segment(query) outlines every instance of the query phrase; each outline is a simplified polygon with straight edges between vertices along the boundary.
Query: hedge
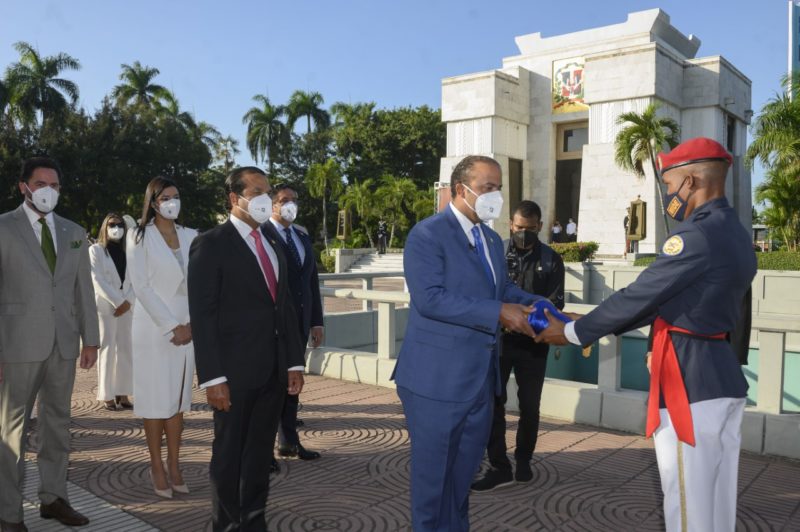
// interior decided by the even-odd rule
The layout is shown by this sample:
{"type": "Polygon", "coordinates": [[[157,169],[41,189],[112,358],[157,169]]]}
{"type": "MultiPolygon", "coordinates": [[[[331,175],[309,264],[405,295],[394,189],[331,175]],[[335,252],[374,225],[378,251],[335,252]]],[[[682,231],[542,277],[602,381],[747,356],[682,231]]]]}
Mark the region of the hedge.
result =
{"type": "MultiPolygon", "coordinates": [[[[800,271],[800,252],[777,251],[773,252],[756,253],[759,270],[771,270],[800,271]]],[[[634,263],[635,266],[648,266],[656,259],[655,255],[637,258],[634,263]]]]}
{"type": "Polygon", "coordinates": [[[564,262],[582,262],[592,258],[594,254],[599,248],[599,244],[596,242],[573,242],[569,243],[553,243],[549,246],[560,255],[564,262]]]}

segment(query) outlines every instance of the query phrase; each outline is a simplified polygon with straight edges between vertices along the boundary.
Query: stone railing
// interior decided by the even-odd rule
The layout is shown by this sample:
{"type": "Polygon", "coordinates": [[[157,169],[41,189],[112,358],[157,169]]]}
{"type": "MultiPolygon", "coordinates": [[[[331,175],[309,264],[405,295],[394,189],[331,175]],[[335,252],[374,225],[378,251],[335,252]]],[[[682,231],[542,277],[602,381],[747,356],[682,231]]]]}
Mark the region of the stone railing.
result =
{"type": "MultiPolygon", "coordinates": [[[[360,280],[362,290],[373,290],[373,280],[377,278],[403,278],[405,274],[401,271],[396,272],[355,272],[335,273],[319,274],[319,280],[322,288],[324,289],[324,283],[328,281],[341,281],[360,280]]],[[[327,295],[323,292],[323,297],[341,297],[349,299],[360,299],[363,301],[362,310],[371,310],[373,300],[369,298],[360,298],[331,295],[327,295]]]]}
{"type": "MultiPolygon", "coordinates": [[[[397,308],[410,304],[409,293],[345,288],[322,288],[322,296],[361,300],[377,307],[377,311],[326,315],[326,329],[329,338],[346,339],[311,351],[309,358],[309,371],[327,376],[386,386],[394,386],[389,377],[394,367],[399,345],[404,337],[408,308],[397,308]],[[374,335],[366,340],[354,340],[355,336],[364,335],[367,328],[374,335]],[[371,345],[369,350],[358,349],[355,345],[371,345]]],[[[649,330],[645,327],[619,336],[606,336],[597,343],[597,371],[596,384],[551,378],[546,379],[541,406],[541,415],[636,433],[644,433],[647,392],[622,387],[622,344],[625,339],[644,340],[649,330]]],[[[787,336],[796,337],[800,332],[800,318],[756,315],[753,319],[753,331],[759,351],[756,404],[747,408],[742,427],[743,449],[754,452],[800,458],[800,414],[786,413],[783,409],[784,393],[799,386],[785,378],[787,336]]],[[[512,375],[508,391],[508,410],[516,410],[516,384],[512,375]]],[[[568,304],[564,310],[584,314],[594,309],[596,305],[568,304]]],[[[566,346],[555,350],[580,349],[575,346],[566,346]]]]}

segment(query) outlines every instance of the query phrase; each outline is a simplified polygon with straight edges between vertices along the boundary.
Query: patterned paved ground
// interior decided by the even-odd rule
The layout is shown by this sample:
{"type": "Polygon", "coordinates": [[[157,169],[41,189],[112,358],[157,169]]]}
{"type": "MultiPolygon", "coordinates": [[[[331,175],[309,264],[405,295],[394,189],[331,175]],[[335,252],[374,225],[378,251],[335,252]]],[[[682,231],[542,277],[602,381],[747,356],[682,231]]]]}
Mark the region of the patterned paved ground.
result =
{"type": "MultiPolygon", "coordinates": [[[[275,531],[310,531],[314,530],[375,531],[409,530],[408,445],[401,408],[393,390],[310,376],[303,397],[301,417],[307,422],[300,438],[307,447],[323,452],[323,458],[315,462],[283,461],[282,472],[273,479],[268,507],[269,528],[275,531]]],[[[651,442],[637,436],[547,420],[542,423],[535,464],[536,478],[527,485],[518,484],[471,497],[471,520],[475,531],[556,530],[661,530],[662,524],[658,478],[651,442]]],[[[209,512],[208,462],[210,455],[211,416],[205,405],[204,394],[195,389],[192,412],[187,416],[183,450],[184,474],[193,494],[168,501],[157,499],[149,487],[148,462],[141,422],[129,412],[107,412],[94,401],[95,373],[79,370],[73,402],[72,449],[70,469],[71,496],[77,507],[93,516],[97,526],[82,530],[148,530],[189,531],[208,530],[209,512]]],[[[800,463],[746,455],[742,459],[740,487],[740,530],[800,530],[800,463]]],[[[26,521],[31,530],[57,530],[61,529],[37,517],[34,504],[26,504],[26,521]]],[[[29,467],[28,500],[35,504],[35,468],[29,467]]],[[[510,418],[510,428],[516,428],[516,418],[510,418]]],[[[513,446],[513,433],[509,432],[509,444],[513,446]]],[[[31,436],[33,446],[36,440],[35,429],[31,436]]]]}

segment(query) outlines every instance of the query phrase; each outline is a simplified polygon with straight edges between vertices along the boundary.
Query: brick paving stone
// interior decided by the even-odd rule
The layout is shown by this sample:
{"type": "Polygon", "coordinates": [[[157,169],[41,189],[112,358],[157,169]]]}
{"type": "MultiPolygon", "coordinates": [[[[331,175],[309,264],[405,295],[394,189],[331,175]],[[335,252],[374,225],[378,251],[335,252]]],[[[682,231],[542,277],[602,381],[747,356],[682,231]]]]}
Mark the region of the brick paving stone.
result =
{"type": "MultiPolygon", "coordinates": [[[[272,478],[267,513],[269,528],[275,531],[410,531],[409,492],[409,445],[401,407],[394,390],[308,375],[300,415],[306,425],[300,428],[301,442],[308,448],[322,452],[322,459],[310,462],[281,459],[282,471],[272,478]]],[[[470,517],[473,531],[598,530],[663,530],[660,487],[652,442],[639,436],[543,418],[533,465],[535,473],[533,481],[470,496],[470,517]]],[[[187,414],[182,453],[184,477],[193,493],[164,501],[153,494],[148,474],[149,462],[141,421],[130,412],[107,412],[95,401],[96,373],[79,370],[73,397],[72,450],[69,473],[70,489],[78,501],[101,501],[91,505],[95,522],[85,530],[144,531],[210,531],[210,490],[207,476],[212,434],[212,417],[202,391],[194,389],[192,411],[187,414]]],[[[800,462],[744,453],[741,460],[738,531],[800,530],[800,462]]],[[[39,520],[35,497],[35,474],[30,474],[26,490],[25,517],[30,530],[67,530],[56,523],[39,520]]],[[[507,440],[512,457],[517,416],[509,415],[507,440]]],[[[28,454],[28,470],[35,472],[34,453],[28,454]]],[[[36,422],[28,440],[36,447],[36,422]]]]}

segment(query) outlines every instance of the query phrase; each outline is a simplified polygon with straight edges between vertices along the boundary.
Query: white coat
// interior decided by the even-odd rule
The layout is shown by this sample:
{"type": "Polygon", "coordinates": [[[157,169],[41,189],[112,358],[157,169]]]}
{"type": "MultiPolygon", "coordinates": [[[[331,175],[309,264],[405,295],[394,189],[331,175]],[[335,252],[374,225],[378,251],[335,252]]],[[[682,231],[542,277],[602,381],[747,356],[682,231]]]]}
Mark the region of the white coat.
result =
{"type": "Polygon", "coordinates": [[[190,322],[186,284],[186,273],[191,242],[198,235],[196,230],[176,226],[180,247],[177,251],[182,261],[183,267],[154,224],[150,223],[146,227],[143,239],[136,244],[136,229],[129,231],[127,247],[127,268],[137,300],[133,315],[133,353],[134,411],[136,415],[149,419],[166,419],[178,413],[190,410],[194,365],[193,345],[175,346],[170,341],[173,328],[190,322]]]}
{"type": "Polygon", "coordinates": [[[97,364],[98,382],[97,399],[103,401],[113,400],[117,396],[133,394],[132,347],[132,327],[133,307],[135,299],[129,276],[122,282],[112,258],[102,245],[94,244],[89,249],[92,278],[98,315],[100,336],[99,354],[97,364]],[[131,310],[118,317],[114,316],[114,310],[126,301],[131,304],[131,310]]]}

